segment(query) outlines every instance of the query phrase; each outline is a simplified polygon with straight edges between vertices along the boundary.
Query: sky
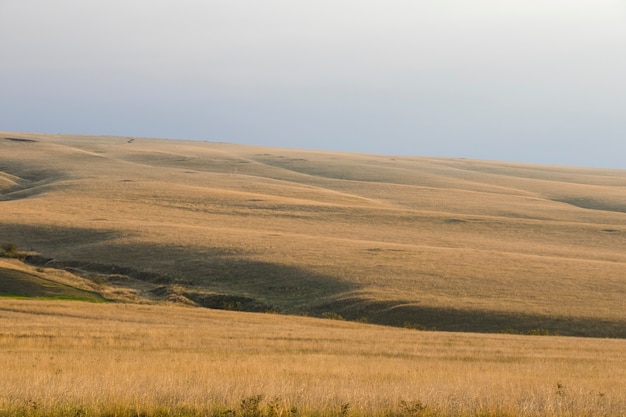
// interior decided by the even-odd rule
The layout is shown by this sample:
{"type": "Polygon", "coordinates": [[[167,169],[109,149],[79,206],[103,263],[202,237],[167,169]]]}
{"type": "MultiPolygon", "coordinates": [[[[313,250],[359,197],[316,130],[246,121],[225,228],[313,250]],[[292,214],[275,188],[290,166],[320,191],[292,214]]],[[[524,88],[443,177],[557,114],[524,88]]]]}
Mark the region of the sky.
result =
{"type": "Polygon", "coordinates": [[[0,131],[108,135],[220,141],[243,144],[397,155],[434,156],[626,169],[626,1],[620,0],[112,0],[0,0],[0,131]]]}

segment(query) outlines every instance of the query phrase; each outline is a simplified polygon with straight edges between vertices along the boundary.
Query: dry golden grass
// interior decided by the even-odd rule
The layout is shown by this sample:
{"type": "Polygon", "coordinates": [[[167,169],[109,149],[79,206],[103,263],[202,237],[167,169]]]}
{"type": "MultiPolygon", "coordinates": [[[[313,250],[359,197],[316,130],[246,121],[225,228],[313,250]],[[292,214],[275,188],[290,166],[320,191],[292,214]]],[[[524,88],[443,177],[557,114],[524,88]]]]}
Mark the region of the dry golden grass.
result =
{"type": "Polygon", "coordinates": [[[215,415],[232,409],[232,415],[242,415],[241,400],[262,395],[261,412],[271,416],[269,405],[274,405],[275,415],[289,415],[294,406],[298,415],[342,415],[342,406],[347,415],[517,416],[622,416],[626,414],[626,340],[424,332],[337,321],[267,314],[232,312],[166,305],[94,304],[77,302],[0,300],[0,415],[83,415],[87,416],[166,415],[215,415]]]}
{"type": "Polygon", "coordinates": [[[218,143],[101,137],[4,133],[0,135],[0,238],[54,259],[60,266],[74,265],[85,270],[111,272],[113,266],[150,274],[151,280],[116,282],[116,290],[138,298],[151,298],[158,286],[168,285],[169,294],[199,300],[211,293],[242,296],[266,307],[290,313],[336,312],[350,319],[366,319],[372,322],[442,329],[495,332],[511,329],[522,333],[538,327],[569,335],[626,337],[626,251],[626,171],[558,167],[452,159],[396,157],[253,147],[218,143]]]}
{"type": "Polygon", "coordinates": [[[145,304],[0,300],[0,416],[148,417],[163,416],[281,417],[290,415],[395,416],[626,416],[626,390],[626,172],[477,161],[314,152],[185,141],[0,133],[0,242],[15,242],[22,250],[34,250],[52,262],[28,265],[13,259],[0,259],[0,278],[45,280],[112,299],[145,304]],[[427,332],[286,315],[241,313],[175,306],[180,303],[281,310],[286,313],[320,315],[412,327],[487,332],[544,330],[569,335],[622,337],[617,339],[427,332]],[[245,409],[241,400],[263,397],[257,414],[245,409]]]}

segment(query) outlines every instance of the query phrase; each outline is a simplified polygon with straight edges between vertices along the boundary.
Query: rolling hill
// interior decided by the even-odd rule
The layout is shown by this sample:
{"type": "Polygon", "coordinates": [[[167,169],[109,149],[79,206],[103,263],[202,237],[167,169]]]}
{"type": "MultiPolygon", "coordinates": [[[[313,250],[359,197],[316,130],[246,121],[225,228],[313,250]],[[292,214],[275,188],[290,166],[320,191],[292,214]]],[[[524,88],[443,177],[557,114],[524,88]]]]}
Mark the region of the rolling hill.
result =
{"type": "MultiPolygon", "coordinates": [[[[223,143],[138,138],[27,134],[0,132],[0,242],[12,242],[34,254],[26,258],[28,265],[0,264],[0,281],[15,276],[25,286],[43,286],[41,279],[56,280],[55,270],[65,272],[63,285],[96,292],[109,299],[142,302],[174,302],[214,308],[332,317],[427,329],[482,332],[540,332],[599,337],[626,337],[626,171],[454,159],[370,155],[246,146],[223,143]]],[[[13,285],[4,295],[27,291],[13,285]]]]}

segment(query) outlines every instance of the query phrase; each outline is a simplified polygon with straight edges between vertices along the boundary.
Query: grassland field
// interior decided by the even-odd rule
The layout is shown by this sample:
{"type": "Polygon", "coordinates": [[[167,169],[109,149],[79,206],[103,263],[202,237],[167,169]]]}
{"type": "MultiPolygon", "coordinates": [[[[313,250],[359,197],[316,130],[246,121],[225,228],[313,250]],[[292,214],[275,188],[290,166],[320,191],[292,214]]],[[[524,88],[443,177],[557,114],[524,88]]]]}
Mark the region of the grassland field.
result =
{"type": "Polygon", "coordinates": [[[0,304],[0,416],[5,417],[171,417],[383,416],[388,417],[420,416],[447,417],[625,416],[626,412],[626,340],[551,336],[534,336],[421,331],[326,319],[184,307],[169,304],[90,303],[77,301],[3,300],[0,304]]]}
{"type": "Polygon", "coordinates": [[[0,416],[189,416],[212,415],[262,417],[295,415],[568,416],[625,416],[626,370],[626,171],[455,159],[355,154],[246,146],[212,142],[0,132],[0,243],[9,244],[0,253],[0,343],[1,349],[0,416]]]}

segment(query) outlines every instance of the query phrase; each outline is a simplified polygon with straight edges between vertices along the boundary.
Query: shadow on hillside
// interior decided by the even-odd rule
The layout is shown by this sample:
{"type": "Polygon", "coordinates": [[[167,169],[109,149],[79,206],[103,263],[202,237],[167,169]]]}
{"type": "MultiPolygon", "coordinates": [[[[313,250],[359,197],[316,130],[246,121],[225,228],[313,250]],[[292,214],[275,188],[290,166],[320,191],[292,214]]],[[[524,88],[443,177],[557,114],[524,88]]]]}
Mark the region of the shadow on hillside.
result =
{"type": "Polygon", "coordinates": [[[626,338],[626,320],[614,320],[586,317],[555,316],[525,313],[465,309],[425,306],[390,301],[382,302],[354,298],[337,301],[319,307],[320,311],[327,310],[339,312],[347,319],[367,321],[371,323],[422,330],[431,330],[461,332],[526,334],[535,335],[554,335],[592,337],[626,338]]]}
{"type": "Polygon", "coordinates": [[[210,247],[189,247],[176,244],[120,243],[120,232],[66,227],[42,227],[0,224],[0,241],[14,241],[20,248],[35,251],[41,255],[28,257],[26,261],[32,265],[64,269],[88,278],[95,278],[104,283],[107,275],[112,276],[117,287],[123,286],[126,281],[124,277],[143,281],[153,285],[153,297],[167,299],[176,296],[183,296],[199,305],[212,308],[225,308],[250,311],[281,311],[289,313],[307,313],[311,304],[320,301],[324,301],[340,294],[358,289],[354,284],[297,266],[254,259],[253,254],[234,248],[210,247]]]}
{"type": "MultiPolygon", "coordinates": [[[[355,285],[330,276],[316,273],[299,267],[255,260],[239,255],[232,255],[225,251],[215,248],[197,251],[189,249],[169,249],[159,245],[144,245],[120,246],[106,247],[113,259],[117,253],[122,257],[129,253],[141,258],[142,268],[127,262],[116,263],[36,258],[26,259],[29,263],[45,262],[45,266],[63,269],[88,277],[93,274],[110,275],[116,286],[124,286],[125,277],[146,282],[154,286],[150,293],[160,298],[175,301],[181,297],[201,306],[209,308],[259,312],[268,311],[301,314],[307,314],[311,305],[357,289],[355,285]],[[162,265],[164,249],[168,252],[166,265],[162,265]]],[[[129,287],[133,286],[129,279],[129,287]]]]}
{"type": "Polygon", "coordinates": [[[46,279],[33,274],[17,270],[0,267],[0,297],[21,298],[58,299],[100,302],[105,301],[104,298],[95,292],[83,290],[67,285],[46,279]]]}
{"type": "Polygon", "coordinates": [[[67,174],[60,171],[45,169],[34,169],[29,165],[27,161],[3,160],[0,157],[0,171],[13,177],[17,178],[17,185],[6,189],[0,192],[0,201],[10,201],[32,197],[41,194],[44,190],[43,186],[49,185],[61,180],[67,178],[67,174]]]}
{"type": "Polygon", "coordinates": [[[599,199],[590,198],[586,197],[573,197],[569,198],[554,199],[555,201],[572,205],[580,208],[594,210],[605,211],[609,211],[621,213],[626,213],[626,205],[621,204],[613,202],[603,201],[599,199]]]}
{"type": "Polygon", "coordinates": [[[35,226],[19,224],[4,224],[0,223],[0,242],[12,242],[16,244],[23,250],[30,250],[37,251],[43,254],[54,253],[59,249],[65,252],[68,248],[79,247],[104,242],[114,239],[121,236],[120,232],[94,229],[59,226],[35,226]]]}
{"type": "Polygon", "coordinates": [[[31,139],[18,138],[10,137],[5,137],[4,139],[7,141],[13,142],[24,143],[34,143],[38,142],[38,141],[31,139]]]}
{"type": "Polygon", "coordinates": [[[626,338],[626,320],[613,320],[584,317],[550,316],[540,314],[446,308],[409,304],[403,300],[380,302],[357,297],[345,298],[347,294],[359,292],[359,286],[333,276],[321,274],[296,266],[254,259],[254,254],[232,248],[210,247],[192,247],[138,243],[120,244],[118,232],[65,227],[42,227],[0,224],[0,241],[16,242],[21,249],[32,249],[42,254],[26,259],[32,265],[65,269],[89,278],[95,276],[106,284],[108,275],[111,285],[131,288],[134,279],[144,283],[145,291],[156,299],[175,301],[187,301],[204,307],[247,311],[273,311],[360,320],[377,324],[428,330],[492,333],[555,334],[571,336],[626,338]]]}

